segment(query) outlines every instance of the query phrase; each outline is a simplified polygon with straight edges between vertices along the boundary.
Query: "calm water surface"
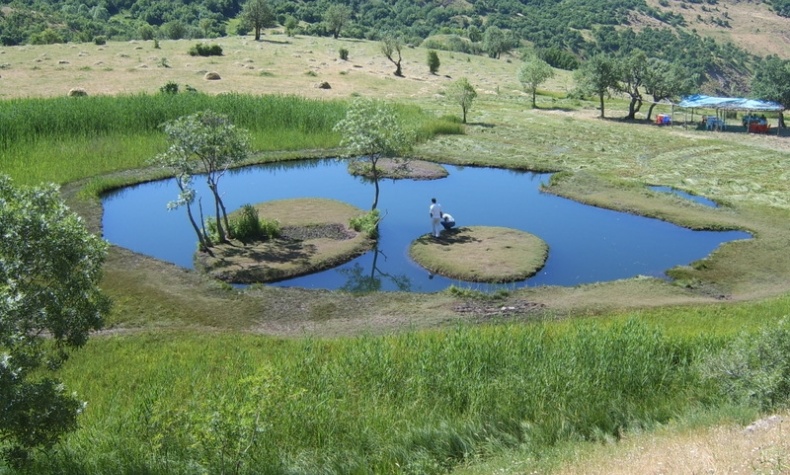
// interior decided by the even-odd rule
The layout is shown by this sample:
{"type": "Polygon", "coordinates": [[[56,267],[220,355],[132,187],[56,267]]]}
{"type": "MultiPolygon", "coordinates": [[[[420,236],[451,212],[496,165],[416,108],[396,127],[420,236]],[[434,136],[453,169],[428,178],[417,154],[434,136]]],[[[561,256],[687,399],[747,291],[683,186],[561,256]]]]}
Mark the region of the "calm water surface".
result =
{"type": "MultiPolygon", "coordinates": [[[[449,177],[439,180],[381,180],[379,207],[384,217],[381,224],[378,252],[370,252],[342,266],[311,275],[283,281],[272,285],[332,289],[356,289],[405,290],[426,292],[442,290],[452,284],[483,290],[544,285],[573,285],[626,278],[641,275],[665,277],[665,270],[704,258],[723,242],[750,237],[748,233],[737,231],[720,232],[693,231],[661,221],[584,205],[539,191],[540,185],[548,180],[549,175],[488,168],[468,168],[448,166],[449,177]],[[550,247],[547,263],[538,274],[524,281],[499,286],[464,282],[432,275],[408,258],[408,247],[413,240],[431,231],[428,210],[431,197],[436,197],[446,211],[454,216],[458,226],[499,226],[520,229],[542,238],[550,247]]],[[[177,197],[177,188],[173,178],[125,188],[104,196],[104,236],[111,243],[190,269],[197,241],[183,208],[169,212],[165,205],[177,197]]],[[[370,208],[374,194],[374,186],[348,174],[345,160],[329,159],[258,166],[232,171],[220,181],[220,188],[229,213],[245,204],[288,198],[319,197],[340,200],[366,210],[370,208]]],[[[206,213],[212,208],[211,194],[200,177],[195,178],[206,213]]]]}

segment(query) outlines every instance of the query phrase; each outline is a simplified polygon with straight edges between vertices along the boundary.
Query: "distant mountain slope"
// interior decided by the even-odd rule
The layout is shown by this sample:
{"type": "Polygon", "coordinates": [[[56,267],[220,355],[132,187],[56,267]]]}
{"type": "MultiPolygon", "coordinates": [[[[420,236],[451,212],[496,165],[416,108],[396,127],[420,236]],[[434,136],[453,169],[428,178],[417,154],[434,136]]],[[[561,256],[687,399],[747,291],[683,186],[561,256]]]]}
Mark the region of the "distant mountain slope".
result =
{"type": "MultiPolygon", "coordinates": [[[[484,32],[495,26],[505,33],[504,40],[512,47],[526,46],[534,48],[555,67],[570,69],[598,52],[614,55],[627,54],[636,47],[651,56],[682,64],[698,75],[709,91],[744,90],[758,58],[772,53],[790,59],[790,18],[780,16],[790,0],[772,0],[771,4],[759,1],[716,0],[334,0],[317,2],[312,0],[267,0],[280,24],[297,21],[303,34],[325,36],[330,32],[323,20],[330,4],[344,4],[351,12],[341,31],[341,36],[374,40],[389,32],[402,36],[406,44],[421,44],[425,39],[439,35],[456,39],[448,43],[448,49],[463,47],[464,51],[485,53],[489,47],[484,32]]],[[[236,21],[246,1],[240,0],[0,0],[0,43],[7,45],[163,38],[212,38],[237,34],[236,21]]]]}

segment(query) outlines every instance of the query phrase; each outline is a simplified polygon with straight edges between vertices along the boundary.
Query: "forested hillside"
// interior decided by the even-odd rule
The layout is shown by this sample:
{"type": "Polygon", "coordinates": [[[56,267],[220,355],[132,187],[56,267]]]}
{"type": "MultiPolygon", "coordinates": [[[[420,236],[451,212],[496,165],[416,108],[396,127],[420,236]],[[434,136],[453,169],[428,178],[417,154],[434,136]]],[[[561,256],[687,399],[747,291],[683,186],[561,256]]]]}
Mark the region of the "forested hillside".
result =
{"type": "MultiPolygon", "coordinates": [[[[649,56],[682,65],[708,90],[744,91],[756,63],[770,49],[740,45],[732,31],[736,19],[729,15],[728,5],[717,0],[510,0],[451,0],[419,1],[393,0],[327,0],[321,1],[259,0],[4,0],[0,22],[0,42],[5,45],[167,38],[210,38],[249,33],[254,27],[245,13],[245,7],[260,6],[267,18],[263,27],[285,25],[290,33],[324,36],[328,35],[376,40],[387,34],[397,35],[407,44],[498,56],[528,46],[555,68],[572,69],[595,54],[626,55],[638,47],[649,56]]],[[[778,30],[790,25],[790,0],[771,0],[767,2],[749,2],[747,7],[761,18],[778,20],[778,30]]],[[[790,48],[782,48],[790,39],[777,37],[779,55],[790,48]]],[[[773,33],[758,26],[751,28],[765,36],[773,33]]]]}

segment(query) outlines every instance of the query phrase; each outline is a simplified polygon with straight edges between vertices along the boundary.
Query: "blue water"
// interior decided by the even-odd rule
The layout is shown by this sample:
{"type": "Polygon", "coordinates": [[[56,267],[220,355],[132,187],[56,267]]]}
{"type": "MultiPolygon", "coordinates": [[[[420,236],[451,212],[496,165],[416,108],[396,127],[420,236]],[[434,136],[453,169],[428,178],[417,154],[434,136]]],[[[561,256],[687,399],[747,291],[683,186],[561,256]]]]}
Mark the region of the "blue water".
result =
{"type": "MultiPolygon", "coordinates": [[[[584,205],[567,199],[540,192],[540,185],[548,180],[549,175],[489,168],[449,167],[450,176],[439,180],[382,180],[378,207],[384,217],[380,227],[379,252],[370,252],[342,266],[318,273],[281,282],[272,285],[330,289],[357,288],[361,285],[382,290],[439,291],[453,284],[483,290],[544,285],[570,286],[600,281],[608,281],[641,275],[665,277],[665,270],[703,258],[724,242],[751,237],[745,232],[692,231],[666,222],[584,205]],[[431,230],[428,209],[431,197],[436,197],[446,211],[454,216],[459,226],[500,226],[520,229],[542,238],[550,247],[548,260],[540,273],[525,281],[498,286],[463,282],[431,274],[408,258],[410,242],[431,230]]],[[[165,205],[177,197],[177,188],[173,178],[125,188],[104,196],[104,236],[111,243],[190,269],[197,241],[183,208],[168,212],[165,205]]],[[[229,213],[245,204],[288,198],[317,197],[337,199],[366,210],[370,208],[374,195],[374,186],[348,174],[345,160],[330,159],[257,166],[229,172],[219,183],[229,213]]],[[[213,207],[211,196],[202,179],[196,176],[195,182],[207,215],[213,207]]]]}
{"type": "Polygon", "coordinates": [[[702,196],[692,194],[672,187],[664,186],[650,186],[649,189],[660,192],[674,194],[683,198],[706,206],[713,207],[718,207],[718,204],[714,201],[709,199],[702,196]]]}

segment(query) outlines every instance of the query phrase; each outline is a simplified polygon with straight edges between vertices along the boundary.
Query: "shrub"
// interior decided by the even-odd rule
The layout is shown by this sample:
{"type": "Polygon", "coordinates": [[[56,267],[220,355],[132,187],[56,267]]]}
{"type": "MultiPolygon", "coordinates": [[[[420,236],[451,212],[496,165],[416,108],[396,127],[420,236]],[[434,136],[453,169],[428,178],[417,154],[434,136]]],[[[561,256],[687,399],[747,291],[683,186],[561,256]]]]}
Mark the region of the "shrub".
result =
{"type": "Polygon", "coordinates": [[[278,221],[265,219],[261,220],[255,207],[250,204],[245,204],[238,215],[231,220],[230,224],[233,237],[245,243],[260,240],[271,239],[280,235],[280,229],[278,221]]]}
{"type": "Polygon", "coordinates": [[[437,52],[433,50],[428,51],[427,62],[431,74],[435,74],[439,71],[440,61],[437,52]]]}
{"type": "Polygon", "coordinates": [[[749,334],[742,334],[720,352],[704,360],[699,368],[703,377],[718,387],[722,394],[732,402],[758,407],[762,410],[773,410],[787,406],[790,401],[790,321],[787,317],[774,326],[766,329],[757,335],[749,334]]]}
{"type": "Polygon", "coordinates": [[[170,81],[164,85],[160,87],[159,92],[165,94],[176,94],[179,92],[179,88],[178,84],[172,81],[170,81]]]}
{"type": "Polygon", "coordinates": [[[339,55],[340,59],[345,61],[348,60],[349,51],[345,48],[340,48],[339,51],[339,55]]]}
{"type": "Polygon", "coordinates": [[[188,54],[192,56],[222,56],[223,52],[221,46],[216,44],[212,45],[207,45],[202,43],[198,43],[189,49],[188,54]]]}
{"type": "Polygon", "coordinates": [[[375,209],[366,214],[353,218],[350,221],[351,228],[358,232],[364,233],[371,238],[376,238],[378,235],[378,225],[381,220],[379,210],[375,209]]]}
{"type": "Polygon", "coordinates": [[[95,45],[105,45],[107,40],[106,37],[102,36],[98,36],[94,37],[93,41],[95,45]]]}

